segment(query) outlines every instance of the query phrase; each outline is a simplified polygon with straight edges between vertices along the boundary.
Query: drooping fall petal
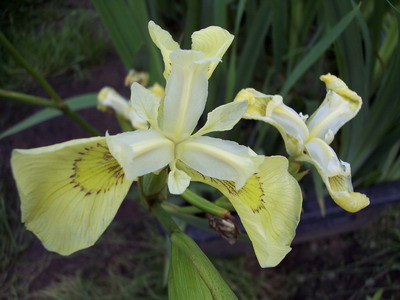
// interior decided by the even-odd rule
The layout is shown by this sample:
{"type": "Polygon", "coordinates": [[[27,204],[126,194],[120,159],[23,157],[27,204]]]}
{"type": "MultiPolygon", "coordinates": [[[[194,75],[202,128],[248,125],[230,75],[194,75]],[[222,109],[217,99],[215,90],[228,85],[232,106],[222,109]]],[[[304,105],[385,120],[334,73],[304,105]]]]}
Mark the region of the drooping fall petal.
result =
{"type": "Polygon", "coordinates": [[[258,260],[261,267],[273,267],[280,263],[282,260],[291,249],[290,245],[294,237],[299,220],[302,206],[302,196],[300,188],[297,182],[288,172],[288,162],[286,158],[278,156],[266,157],[259,168],[259,172],[250,177],[242,189],[236,190],[234,182],[216,179],[205,176],[187,167],[179,166],[195,181],[206,183],[220,190],[231,202],[239,216],[253,245],[258,260]]]}
{"type": "Polygon", "coordinates": [[[13,151],[11,162],[14,177],[16,181],[21,201],[22,220],[28,229],[34,233],[48,250],[57,252],[65,256],[93,245],[108,226],[114,217],[131,184],[126,178],[120,165],[112,156],[109,151],[104,137],[91,138],[75,140],[55,145],[27,150],[17,149],[13,151]]]}
{"type": "Polygon", "coordinates": [[[299,157],[299,161],[306,161],[314,165],[319,173],[327,188],[330,195],[337,205],[350,212],[356,212],[369,205],[369,199],[366,195],[359,193],[353,191],[353,187],[351,181],[351,169],[349,164],[340,160],[332,148],[324,141],[318,138],[314,138],[306,144],[306,148],[309,154],[299,157]]]}

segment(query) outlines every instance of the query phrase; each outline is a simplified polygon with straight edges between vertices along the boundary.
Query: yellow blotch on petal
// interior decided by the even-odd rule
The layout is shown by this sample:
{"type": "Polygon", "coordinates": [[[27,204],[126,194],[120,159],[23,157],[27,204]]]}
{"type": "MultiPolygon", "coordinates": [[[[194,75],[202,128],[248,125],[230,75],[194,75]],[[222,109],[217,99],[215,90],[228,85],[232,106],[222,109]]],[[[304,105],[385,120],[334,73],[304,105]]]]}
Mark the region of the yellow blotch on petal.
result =
{"type": "Polygon", "coordinates": [[[191,169],[184,166],[179,166],[190,176],[192,181],[199,181],[210,185],[221,191],[231,202],[239,216],[253,245],[256,255],[261,267],[273,267],[280,263],[282,260],[291,249],[290,245],[295,235],[295,231],[299,222],[302,204],[302,196],[300,188],[297,182],[288,172],[288,160],[280,156],[274,156],[272,157],[265,157],[264,161],[259,168],[259,172],[251,176],[241,190],[236,190],[234,182],[216,179],[205,176],[191,169]]]}
{"type": "Polygon", "coordinates": [[[27,150],[17,149],[13,151],[11,162],[13,174],[16,181],[21,200],[22,221],[30,231],[36,235],[47,249],[63,255],[67,255],[93,245],[108,226],[114,217],[131,184],[125,177],[123,170],[110,153],[106,144],[104,136],[92,138],[75,140],[50,146],[27,150]]]}

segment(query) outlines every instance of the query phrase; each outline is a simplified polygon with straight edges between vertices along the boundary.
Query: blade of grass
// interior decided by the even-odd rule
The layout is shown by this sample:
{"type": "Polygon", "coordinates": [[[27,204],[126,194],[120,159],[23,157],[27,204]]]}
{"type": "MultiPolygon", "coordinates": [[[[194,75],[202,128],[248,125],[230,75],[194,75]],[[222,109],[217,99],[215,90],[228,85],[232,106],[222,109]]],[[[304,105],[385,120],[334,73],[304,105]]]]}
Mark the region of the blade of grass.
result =
{"type": "Polygon", "coordinates": [[[124,65],[127,69],[131,69],[133,66],[134,57],[137,52],[144,43],[140,29],[134,20],[134,15],[125,1],[112,1],[92,0],[92,2],[100,16],[101,19],[108,32],[119,55],[124,65]]]}
{"type": "Polygon", "coordinates": [[[43,98],[26,94],[0,89],[0,98],[5,99],[11,100],[13,101],[31,105],[35,105],[44,107],[48,107],[57,108],[57,104],[56,104],[48,99],[43,98]]]}
{"type": "Polygon", "coordinates": [[[286,1],[272,1],[272,9],[274,13],[272,15],[272,39],[273,61],[273,81],[276,85],[278,77],[282,70],[283,64],[283,56],[286,44],[286,40],[285,31],[286,31],[287,3],[286,1]]]}
{"type": "Polygon", "coordinates": [[[161,84],[164,83],[163,70],[164,65],[162,60],[160,51],[155,45],[152,40],[148,32],[148,24],[150,20],[148,10],[145,1],[139,0],[128,0],[129,8],[133,15],[133,18],[135,21],[140,33],[142,34],[142,38],[150,54],[150,60],[149,64],[150,68],[150,84],[157,82],[161,84]]]}
{"type": "Polygon", "coordinates": [[[378,181],[384,181],[389,179],[391,177],[387,176],[391,173],[392,169],[392,166],[396,164],[396,160],[399,160],[400,140],[393,145],[388,154],[386,157],[386,161],[384,163],[381,170],[381,177],[378,181]]]}
{"type": "MultiPolygon", "coordinates": [[[[256,65],[264,46],[266,37],[271,21],[271,7],[269,1],[261,1],[260,5],[258,6],[255,14],[251,15],[248,11],[246,16],[251,17],[252,21],[248,28],[246,28],[248,34],[244,43],[243,49],[238,60],[237,74],[239,74],[236,81],[236,91],[249,85],[254,76],[256,65]]],[[[252,10],[251,1],[248,4],[248,10],[252,10]]]]}
{"type": "Polygon", "coordinates": [[[322,216],[324,217],[326,214],[325,202],[324,197],[324,185],[322,180],[319,174],[315,168],[313,166],[311,171],[312,175],[314,188],[316,195],[317,201],[320,209],[321,215],[322,216]]]}
{"type": "MultiPolygon", "coordinates": [[[[366,27],[366,21],[358,9],[356,18],[357,22],[352,22],[337,39],[334,44],[335,56],[339,71],[339,75],[351,89],[355,90],[364,100],[364,104],[354,120],[348,124],[342,129],[340,137],[340,156],[347,161],[352,161],[354,150],[359,144],[361,133],[364,130],[363,125],[368,113],[368,91],[370,76],[369,69],[370,65],[369,61],[371,56],[370,49],[370,39],[368,30],[366,27]]],[[[324,1],[325,15],[329,24],[335,24],[341,17],[344,14],[351,10],[352,6],[351,2],[345,1],[324,1]]]]}
{"type": "Polygon", "coordinates": [[[226,84],[226,90],[225,103],[231,102],[234,96],[235,90],[235,86],[237,71],[237,36],[239,31],[240,25],[243,15],[246,3],[246,0],[240,0],[238,4],[237,10],[235,18],[235,25],[233,33],[236,37],[233,43],[231,54],[229,58],[228,68],[226,79],[227,77],[226,84]]]}
{"type": "Polygon", "coordinates": [[[324,53],[340,35],[349,25],[353,21],[356,16],[358,10],[358,6],[348,13],[318,42],[308,53],[296,66],[285,82],[280,92],[281,96],[286,96],[289,91],[298,80],[324,53]]]}
{"type": "Polygon", "coordinates": [[[227,7],[230,1],[231,0],[220,0],[218,1],[213,1],[213,25],[222,27],[223,28],[227,28],[227,7]]]}
{"type": "MultiPolygon", "coordinates": [[[[58,116],[62,114],[60,110],[52,108],[46,108],[19,122],[0,134],[0,140],[6,137],[17,133],[31,127],[58,116]]],[[[93,93],[91,94],[86,94],[70,98],[65,101],[65,103],[69,108],[70,110],[75,111],[96,106],[97,104],[97,94],[93,93]]]]}
{"type": "Polygon", "coordinates": [[[199,12],[201,8],[201,4],[200,0],[188,0],[187,3],[187,7],[186,18],[183,42],[183,46],[186,50],[191,48],[191,35],[194,31],[199,29],[200,25],[200,16],[199,12]]]}
{"type": "MultiPolygon", "coordinates": [[[[309,41],[309,33],[313,31],[311,27],[316,18],[318,12],[320,8],[321,2],[309,1],[291,1],[289,8],[290,10],[288,40],[288,62],[286,70],[286,75],[292,72],[293,65],[296,64],[300,56],[304,51],[306,45],[313,45],[313,43],[309,41]]],[[[319,31],[322,29],[321,27],[316,30],[319,31]]],[[[313,36],[316,37],[320,35],[316,34],[313,36]]]]}
{"type": "MultiPolygon", "coordinates": [[[[376,95],[376,99],[372,105],[370,111],[368,118],[368,122],[365,124],[363,134],[360,142],[360,146],[354,157],[352,164],[352,168],[356,172],[380,144],[385,141],[388,132],[396,121],[398,120],[398,112],[400,109],[400,98],[398,92],[398,71],[400,67],[400,43],[398,43],[395,51],[392,57],[389,70],[384,75],[379,89],[376,95]]],[[[400,26],[399,22],[396,26],[400,26]]],[[[400,34],[400,29],[398,33],[400,34]]]]}

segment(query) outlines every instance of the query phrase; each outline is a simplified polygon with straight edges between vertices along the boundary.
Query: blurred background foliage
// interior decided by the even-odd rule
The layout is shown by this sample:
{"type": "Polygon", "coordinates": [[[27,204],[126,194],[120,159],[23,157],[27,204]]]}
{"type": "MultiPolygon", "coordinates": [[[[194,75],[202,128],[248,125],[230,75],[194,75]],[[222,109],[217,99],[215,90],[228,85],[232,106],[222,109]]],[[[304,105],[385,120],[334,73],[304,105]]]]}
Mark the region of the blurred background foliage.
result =
{"type": "MultiPolygon", "coordinates": [[[[1,14],[0,26],[2,30],[22,56],[38,71],[45,77],[56,77],[64,74],[71,73],[78,79],[86,79],[90,67],[100,63],[104,59],[107,52],[111,50],[112,46],[109,42],[104,31],[99,25],[97,15],[95,11],[82,7],[76,7],[72,9],[68,2],[37,0],[20,0],[16,1],[5,1],[0,4],[1,14]]],[[[2,50],[0,54],[0,76],[1,88],[15,90],[25,90],[33,84],[33,78],[7,54],[2,50]]]]}
{"type": "MultiPolygon", "coordinates": [[[[211,79],[206,111],[232,100],[239,89],[253,87],[267,94],[282,94],[285,102],[298,111],[311,114],[323,100],[326,91],[318,76],[329,72],[338,76],[363,98],[364,104],[359,114],[340,131],[333,144],[341,159],[351,164],[354,186],[366,186],[400,179],[400,94],[397,90],[400,80],[400,1],[328,1],[188,0],[174,1],[152,0],[81,1],[19,0],[0,2],[0,29],[28,62],[46,78],[71,77],[78,81],[97,80],[91,69],[104,63],[115,48],[126,71],[133,69],[149,72],[151,82],[165,83],[162,76],[163,64],[160,54],[148,35],[147,24],[151,19],[171,33],[183,48],[190,48],[192,32],[211,25],[222,26],[235,35],[235,40],[211,79]]],[[[375,299],[400,296],[398,279],[400,262],[399,207],[395,207],[367,229],[344,240],[323,241],[302,245],[291,261],[289,256],[276,271],[259,270],[250,257],[214,260],[215,265],[241,299],[281,299],[318,296],[322,299],[340,298],[375,299]],[[345,253],[344,257],[334,254],[335,250],[345,253]],[[311,253],[308,259],[301,251],[311,253]],[[293,263],[300,258],[306,263],[293,263]]],[[[0,198],[1,271],[0,284],[4,283],[5,299],[24,298],[32,289],[32,281],[36,282],[34,299],[165,299],[165,288],[160,270],[164,264],[162,242],[146,224],[139,228],[142,233],[138,238],[122,229],[122,222],[114,224],[95,251],[108,249],[99,261],[91,261],[91,253],[77,254],[72,263],[76,270],[63,269],[49,285],[38,284],[36,279],[44,272],[57,267],[57,256],[48,253],[38,262],[30,262],[23,254],[32,241],[19,223],[17,209],[7,205],[5,187],[1,187],[0,198]],[[132,238],[138,239],[137,252],[131,252],[132,238]],[[91,262],[80,268],[79,262],[85,259],[91,262]]],[[[260,122],[243,121],[226,137],[250,146],[260,154],[285,154],[281,138],[274,128],[260,122]]],[[[26,92],[32,90],[33,80],[1,47],[0,52],[0,88],[26,92]]],[[[324,187],[318,176],[314,176],[314,186],[321,201],[324,194],[324,187]]],[[[96,105],[94,93],[87,103],[75,105],[76,110],[96,105]]],[[[55,116],[49,115],[30,119],[29,127],[55,116]]],[[[0,122],[2,132],[11,126],[0,122]]],[[[142,219],[147,224],[147,216],[142,219]]]]}

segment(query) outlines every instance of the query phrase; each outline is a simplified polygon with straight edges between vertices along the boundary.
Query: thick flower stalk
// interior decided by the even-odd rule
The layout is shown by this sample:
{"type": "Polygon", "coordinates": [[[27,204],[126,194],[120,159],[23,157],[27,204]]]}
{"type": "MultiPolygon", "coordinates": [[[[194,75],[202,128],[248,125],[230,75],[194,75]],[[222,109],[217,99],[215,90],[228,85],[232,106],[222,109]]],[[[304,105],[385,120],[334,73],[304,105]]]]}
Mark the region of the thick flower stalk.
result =
{"type": "MultiPolygon", "coordinates": [[[[145,129],[102,137],[75,140],[50,146],[27,150],[13,150],[12,167],[21,199],[22,220],[39,238],[47,249],[66,255],[93,245],[114,217],[131,184],[137,177],[167,168],[168,172],[167,186],[172,194],[182,194],[191,181],[200,181],[215,187],[228,197],[237,211],[251,239],[261,266],[265,267],[277,265],[289,251],[299,219],[302,198],[298,184],[288,173],[288,161],[284,158],[259,156],[249,148],[233,142],[206,136],[209,132],[230,130],[244,115],[248,106],[247,101],[237,101],[219,107],[209,113],[205,126],[193,133],[205,107],[208,90],[208,79],[233,40],[233,36],[221,28],[214,26],[192,33],[192,50],[181,50],[169,34],[151,21],[148,28],[152,39],[160,49],[164,59],[166,84],[165,97],[160,97],[138,83],[132,83],[130,109],[126,116],[131,119],[130,111],[148,125],[145,129]]],[[[123,104],[119,98],[116,103],[123,104]]]]}
{"type": "Polygon", "coordinates": [[[247,100],[249,104],[244,118],[263,121],[272,125],[279,131],[285,142],[286,151],[294,160],[311,163],[315,166],[326,186],[330,195],[337,204],[349,212],[356,212],[370,204],[367,196],[353,191],[351,180],[351,169],[348,163],[340,160],[329,144],[333,141],[335,135],[342,126],[356,115],[361,108],[362,100],[355,92],[350,90],[342,80],[332,74],[325,74],[320,79],[326,84],[327,94],[323,102],[314,114],[309,118],[297,112],[283,103],[282,97],[278,95],[267,95],[250,88],[240,91],[234,101],[240,101],[247,100]]]}

